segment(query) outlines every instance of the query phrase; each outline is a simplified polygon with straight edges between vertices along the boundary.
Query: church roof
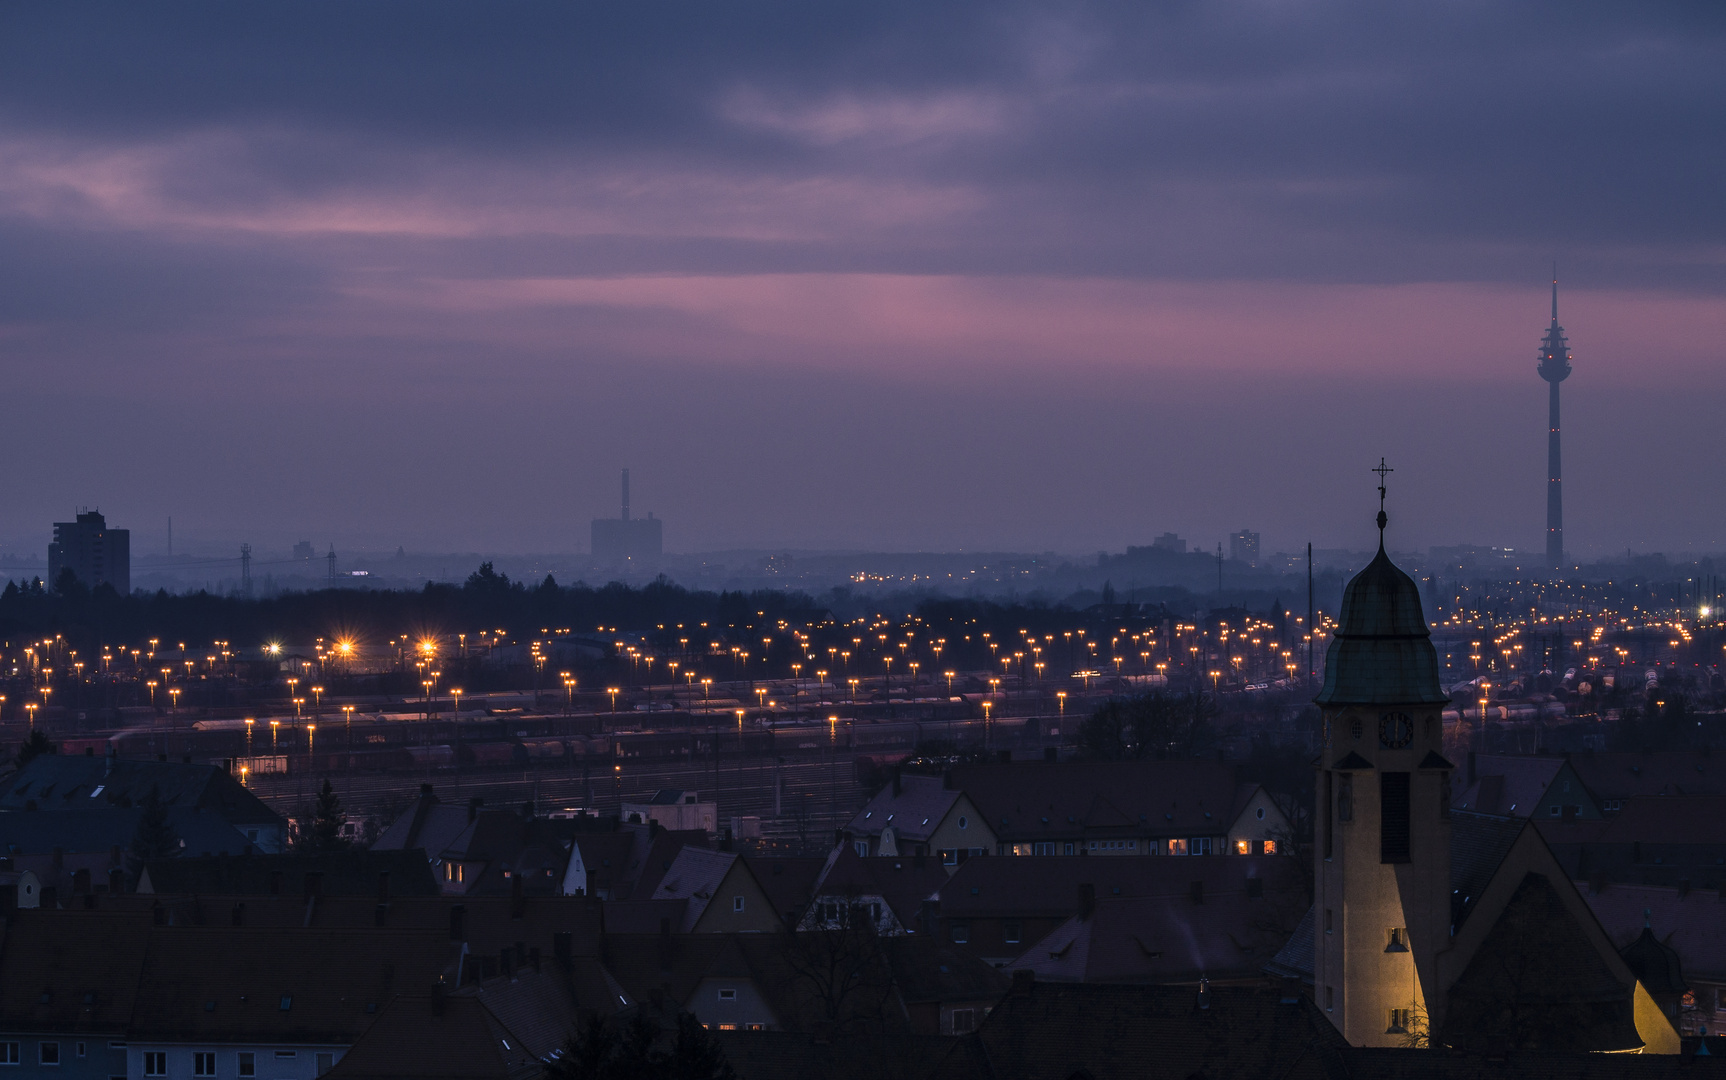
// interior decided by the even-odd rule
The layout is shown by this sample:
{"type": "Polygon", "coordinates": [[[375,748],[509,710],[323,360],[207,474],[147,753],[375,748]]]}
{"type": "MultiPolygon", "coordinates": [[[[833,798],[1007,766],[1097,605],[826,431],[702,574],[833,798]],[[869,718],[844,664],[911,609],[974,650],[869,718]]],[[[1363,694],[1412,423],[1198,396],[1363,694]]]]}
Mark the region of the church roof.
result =
{"type": "Polygon", "coordinates": [[[1346,586],[1338,628],[1326,654],[1324,683],[1315,701],[1322,705],[1441,704],[1450,700],[1440,687],[1436,654],[1421,607],[1418,588],[1412,579],[1392,563],[1381,545],[1375,559],[1346,586]]]}

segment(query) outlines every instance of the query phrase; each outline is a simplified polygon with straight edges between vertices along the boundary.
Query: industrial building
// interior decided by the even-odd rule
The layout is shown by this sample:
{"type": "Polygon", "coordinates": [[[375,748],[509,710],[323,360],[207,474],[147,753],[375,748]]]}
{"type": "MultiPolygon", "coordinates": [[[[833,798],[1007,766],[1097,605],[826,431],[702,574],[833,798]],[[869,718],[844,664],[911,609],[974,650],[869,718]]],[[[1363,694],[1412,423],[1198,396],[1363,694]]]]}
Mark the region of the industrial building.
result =
{"type": "Polygon", "coordinates": [[[70,569],[82,584],[91,589],[107,583],[123,596],[130,592],[129,530],[108,528],[102,513],[90,511],[78,513],[74,522],[53,523],[54,538],[49,548],[49,583],[57,583],[64,570],[70,569]]]}
{"type": "Polygon", "coordinates": [[[591,524],[591,550],[594,562],[604,566],[657,561],[663,552],[662,522],[650,513],[645,519],[630,519],[629,471],[623,469],[621,486],[621,516],[617,519],[594,519],[591,524]]]}

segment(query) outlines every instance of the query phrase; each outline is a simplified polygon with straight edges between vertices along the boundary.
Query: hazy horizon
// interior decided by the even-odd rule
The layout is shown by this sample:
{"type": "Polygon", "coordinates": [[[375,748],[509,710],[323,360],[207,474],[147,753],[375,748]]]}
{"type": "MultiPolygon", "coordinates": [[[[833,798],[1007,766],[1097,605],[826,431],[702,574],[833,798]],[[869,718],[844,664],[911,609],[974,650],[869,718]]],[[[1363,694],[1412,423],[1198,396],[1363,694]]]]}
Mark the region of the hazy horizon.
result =
{"type": "Polygon", "coordinates": [[[1394,10],[1362,3],[1156,7],[1129,4],[603,9],[354,3],[328,7],[7,7],[0,16],[0,353],[8,362],[0,552],[45,551],[52,523],[90,505],[133,534],[134,554],[195,544],[573,554],[586,547],[589,519],[616,515],[618,469],[631,468],[634,513],[664,518],[667,550],[1120,551],[1171,530],[1207,547],[1245,526],[1271,551],[1374,545],[1375,462],[1388,458],[1393,547],[1542,545],[1547,388],[1534,373],[1555,258],[1576,373],[1564,384],[1565,537],[1572,556],[1721,551],[1719,403],[1726,398],[1722,167],[1726,162],[1726,12],[1712,5],[1597,10],[1570,5],[1394,10]]]}

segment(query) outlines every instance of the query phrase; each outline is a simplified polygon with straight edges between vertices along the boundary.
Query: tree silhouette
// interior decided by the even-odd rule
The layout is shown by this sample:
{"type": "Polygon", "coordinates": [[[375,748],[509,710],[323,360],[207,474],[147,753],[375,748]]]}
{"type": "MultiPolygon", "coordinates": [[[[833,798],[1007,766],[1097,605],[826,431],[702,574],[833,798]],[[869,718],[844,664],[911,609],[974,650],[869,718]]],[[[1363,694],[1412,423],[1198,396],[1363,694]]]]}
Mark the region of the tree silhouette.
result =
{"type": "Polygon", "coordinates": [[[179,851],[179,840],[169,821],[167,808],[161,801],[158,788],[153,786],[141,805],[142,813],[129,848],[129,870],[135,883],[147,863],[176,856],[179,851]]]}
{"type": "Polygon", "coordinates": [[[716,1041],[695,1016],[681,1011],[676,1018],[675,1030],[668,1039],[648,1017],[640,1013],[627,1020],[620,1021],[594,1014],[566,1044],[562,1054],[544,1068],[546,1080],[735,1080],[735,1074],[716,1041]]]}
{"type": "Polygon", "coordinates": [[[326,852],[344,849],[348,846],[341,834],[341,830],[346,821],[345,812],[330,780],[326,777],[316,801],[313,822],[306,841],[307,850],[315,852],[326,852]]]}
{"type": "Polygon", "coordinates": [[[49,740],[41,730],[33,730],[22,743],[14,759],[15,766],[21,769],[36,758],[45,755],[58,754],[58,746],[49,740]]]}

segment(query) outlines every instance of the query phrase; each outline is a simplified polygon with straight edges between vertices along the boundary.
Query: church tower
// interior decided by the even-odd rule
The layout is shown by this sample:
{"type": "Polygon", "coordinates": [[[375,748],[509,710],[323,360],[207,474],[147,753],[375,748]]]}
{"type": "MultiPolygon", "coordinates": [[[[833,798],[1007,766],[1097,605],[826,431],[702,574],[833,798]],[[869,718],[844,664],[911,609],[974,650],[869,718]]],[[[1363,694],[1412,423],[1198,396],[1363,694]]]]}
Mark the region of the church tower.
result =
{"type": "Polygon", "coordinates": [[[1415,582],[1391,562],[1384,549],[1384,474],[1390,470],[1380,463],[1380,545],[1375,559],[1346,586],[1338,628],[1326,653],[1323,685],[1315,700],[1323,712],[1324,740],[1316,776],[1314,948],[1315,1000],[1352,1045],[1407,1046],[1425,1036],[1429,994],[1439,994],[1436,957],[1450,945],[1450,764],[1442,755],[1442,708],[1449,700],[1440,687],[1437,660],[1415,582]]]}

